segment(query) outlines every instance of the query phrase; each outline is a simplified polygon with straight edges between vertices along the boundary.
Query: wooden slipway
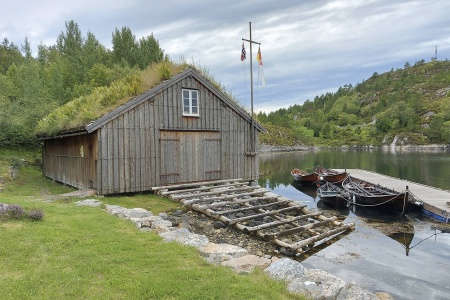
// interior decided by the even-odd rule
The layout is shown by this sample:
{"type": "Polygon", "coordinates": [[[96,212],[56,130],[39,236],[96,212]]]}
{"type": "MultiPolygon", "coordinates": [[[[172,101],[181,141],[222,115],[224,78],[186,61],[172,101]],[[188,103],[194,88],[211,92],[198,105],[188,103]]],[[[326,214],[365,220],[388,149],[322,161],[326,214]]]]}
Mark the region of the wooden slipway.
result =
{"type": "Polygon", "coordinates": [[[257,185],[253,186],[239,179],[230,179],[155,187],[151,189],[159,194],[181,202],[190,208],[238,229],[248,234],[252,234],[286,248],[291,253],[301,253],[313,248],[315,243],[338,235],[355,227],[353,223],[345,224],[337,221],[335,216],[328,218],[317,212],[311,211],[304,205],[300,205],[289,199],[273,193],[268,190],[257,185]]]}
{"type": "MultiPolygon", "coordinates": [[[[395,190],[395,191],[400,192],[405,191],[408,187],[409,196],[408,196],[410,203],[419,202],[422,207],[423,213],[442,222],[448,223],[450,220],[450,193],[449,191],[409,181],[396,178],[370,171],[359,169],[346,169],[350,176],[354,177],[395,190]]],[[[344,169],[336,169],[336,171],[344,171],[344,169]]]]}

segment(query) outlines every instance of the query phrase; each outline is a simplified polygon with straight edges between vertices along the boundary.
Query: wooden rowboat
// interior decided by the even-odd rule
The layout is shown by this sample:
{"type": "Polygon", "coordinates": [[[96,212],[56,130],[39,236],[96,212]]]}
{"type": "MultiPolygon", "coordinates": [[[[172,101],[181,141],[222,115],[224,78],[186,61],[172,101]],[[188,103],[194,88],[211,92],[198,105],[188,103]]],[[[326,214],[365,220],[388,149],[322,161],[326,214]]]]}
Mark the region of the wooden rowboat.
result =
{"type": "Polygon", "coordinates": [[[296,181],[301,182],[308,182],[312,183],[316,182],[319,178],[317,174],[314,172],[312,172],[310,173],[296,168],[291,171],[291,174],[296,181]]]}
{"type": "Polygon", "coordinates": [[[320,166],[316,166],[314,171],[317,175],[319,180],[324,182],[341,183],[348,175],[349,174],[345,171],[340,172],[335,170],[329,169],[320,166]]]}
{"type": "Polygon", "coordinates": [[[343,188],[349,195],[352,202],[368,207],[387,209],[396,211],[405,212],[408,204],[408,192],[399,192],[356,178],[349,176],[342,182],[343,188]]]}
{"type": "Polygon", "coordinates": [[[336,208],[341,207],[346,207],[348,204],[350,200],[348,199],[349,197],[348,193],[340,186],[333,184],[329,182],[326,182],[326,183],[320,186],[317,191],[319,198],[324,202],[336,208]]]}

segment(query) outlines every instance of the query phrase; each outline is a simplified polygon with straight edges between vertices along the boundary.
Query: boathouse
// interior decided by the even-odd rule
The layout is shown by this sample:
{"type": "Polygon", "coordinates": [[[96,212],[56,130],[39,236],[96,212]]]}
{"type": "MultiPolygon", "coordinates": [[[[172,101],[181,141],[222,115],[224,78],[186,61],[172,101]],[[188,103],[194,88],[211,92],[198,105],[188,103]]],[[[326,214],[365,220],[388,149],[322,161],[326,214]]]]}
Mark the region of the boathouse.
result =
{"type": "Polygon", "coordinates": [[[258,163],[256,154],[258,150],[258,133],[265,130],[262,126],[253,120],[247,112],[218,89],[196,69],[190,67],[87,125],[50,136],[43,136],[43,174],[56,181],[81,189],[95,189],[98,194],[113,194],[149,191],[152,187],[171,184],[237,178],[248,180],[256,180],[258,175],[258,163]]]}

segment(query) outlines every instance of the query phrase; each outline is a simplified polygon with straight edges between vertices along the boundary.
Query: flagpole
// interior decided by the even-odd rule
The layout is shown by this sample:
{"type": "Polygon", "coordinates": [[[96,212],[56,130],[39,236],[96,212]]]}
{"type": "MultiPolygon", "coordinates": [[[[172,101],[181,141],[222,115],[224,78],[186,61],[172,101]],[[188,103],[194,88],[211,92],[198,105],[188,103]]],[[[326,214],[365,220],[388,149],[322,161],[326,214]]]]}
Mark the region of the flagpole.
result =
{"type": "MultiPolygon", "coordinates": [[[[253,97],[253,87],[252,56],[252,44],[254,43],[260,45],[261,43],[253,41],[252,39],[251,22],[249,22],[250,39],[249,40],[242,38],[243,41],[246,41],[250,43],[250,70],[251,92],[251,125],[250,132],[251,138],[250,155],[252,156],[256,156],[255,136],[254,121],[253,97]]],[[[255,181],[254,180],[253,175],[253,158],[251,161],[251,182],[255,181]]]]}

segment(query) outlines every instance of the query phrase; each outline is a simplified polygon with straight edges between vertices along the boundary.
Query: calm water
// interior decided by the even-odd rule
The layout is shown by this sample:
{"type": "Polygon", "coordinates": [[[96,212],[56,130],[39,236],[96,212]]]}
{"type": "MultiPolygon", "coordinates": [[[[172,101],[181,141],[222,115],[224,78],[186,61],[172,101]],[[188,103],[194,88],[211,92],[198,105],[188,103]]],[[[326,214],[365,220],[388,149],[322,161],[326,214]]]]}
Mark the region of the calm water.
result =
{"type": "Polygon", "coordinates": [[[396,214],[381,213],[377,211],[351,208],[337,211],[324,207],[312,188],[299,186],[293,182],[290,171],[295,168],[311,171],[317,165],[332,168],[352,169],[359,168],[448,190],[450,189],[450,153],[441,151],[425,152],[339,151],[318,151],[316,152],[295,152],[272,154],[264,154],[260,156],[260,177],[259,184],[272,190],[276,193],[307,205],[310,209],[321,210],[328,214],[338,214],[343,218],[345,223],[355,222],[355,230],[318,248],[319,250],[299,258],[307,268],[319,268],[337,276],[348,282],[353,282],[372,292],[383,291],[390,293],[396,299],[450,299],[450,237],[449,228],[411,211],[404,218],[396,214]]]}

